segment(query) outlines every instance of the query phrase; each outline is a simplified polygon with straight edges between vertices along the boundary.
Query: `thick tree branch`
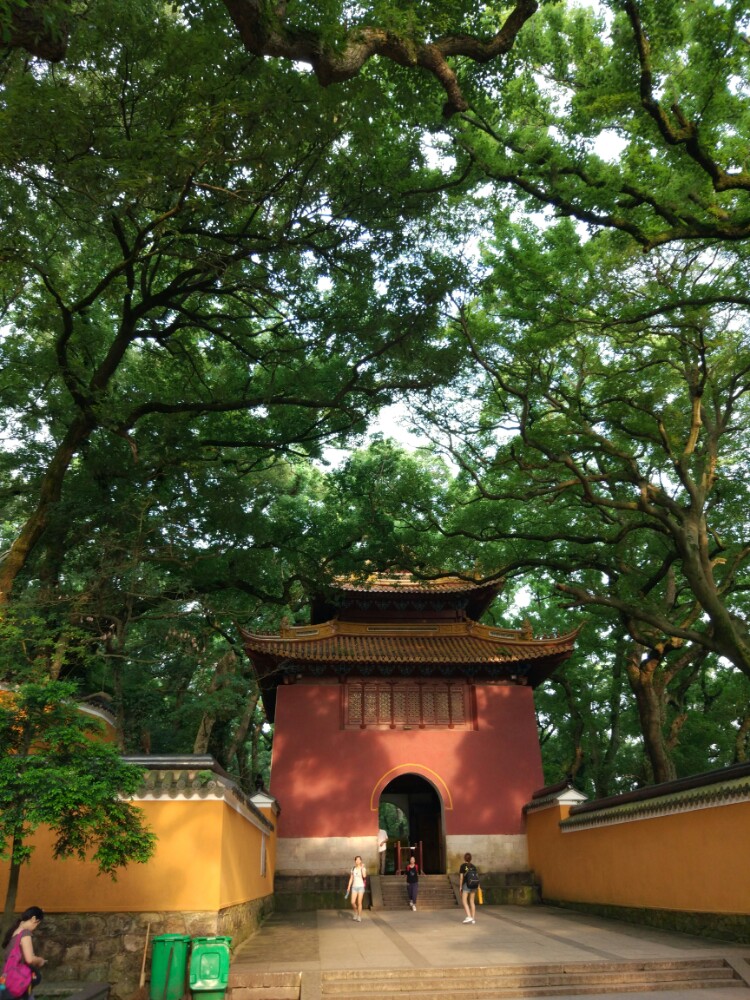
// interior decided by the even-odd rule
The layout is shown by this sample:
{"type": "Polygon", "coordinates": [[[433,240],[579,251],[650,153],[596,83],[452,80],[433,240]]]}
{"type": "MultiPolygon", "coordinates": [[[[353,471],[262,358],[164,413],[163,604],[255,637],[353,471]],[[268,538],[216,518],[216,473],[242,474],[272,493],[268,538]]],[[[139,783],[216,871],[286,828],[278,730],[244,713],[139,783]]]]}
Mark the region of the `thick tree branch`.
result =
{"type": "Polygon", "coordinates": [[[67,19],[69,0],[28,0],[24,3],[10,3],[7,23],[0,14],[0,37],[3,41],[2,47],[23,49],[32,55],[51,62],[58,62],[63,59],[67,51],[69,26],[67,19]]]}
{"type": "Polygon", "coordinates": [[[469,108],[459,81],[447,60],[460,55],[480,63],[489,62],[509,53],[521,28],[537,9],[537,0],[518,0],[503,24],[491,38],[483,39],[459,32],[428,41],[396,33],[377,26],[356,25],[338,37],[335,46],[327,40],[322,29],[296,26],[288,21],[284,5],[272,0],[223,0],[247,50],[257,56],[283,58],[310,64],[323,87],[355,77],[369,59],[378,55],[405,67],[420,67],[435,77],[448,95],[443,110],[446,117],[469,108]]]}
{"type": "Polygon", "coordinates": [[[680,106],[675,103],[670,108],[676,127],[654,93],[654,80],[649,39],[644,29],[635,0],[625,0],[624,6],[632,28],[640,65],[640,91],[641,103],[655,123],[664,141],[671,146],[683,146],[687,153],[710,178],[716,192],[731,190],[750,190],[750,173],[744,170],[730,173],[723,169],[710,154],[701,138],[697,124],[687,119],[680,106]]]}

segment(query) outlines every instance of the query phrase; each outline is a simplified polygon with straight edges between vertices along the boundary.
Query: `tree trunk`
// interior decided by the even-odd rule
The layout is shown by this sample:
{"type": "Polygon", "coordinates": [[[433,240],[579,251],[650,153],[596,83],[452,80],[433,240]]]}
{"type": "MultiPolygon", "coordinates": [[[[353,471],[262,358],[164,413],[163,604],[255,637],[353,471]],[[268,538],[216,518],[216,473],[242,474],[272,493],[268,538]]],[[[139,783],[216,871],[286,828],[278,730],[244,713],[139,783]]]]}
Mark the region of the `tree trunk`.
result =
{"type": "Polygon", "coordinates": [[[122,665],[125,661],[125,654],[127,627],[133,602],[129,599],[127,611],[116,620],[115,633],[116,643],[113,647],[113,635],[108,635],[105,645],[106,653],[112,673],[115,704],[115,724],[117,745],[122,752],[125,748],[125,700],[123,684],[122,665]]]}
{"type": "MultiPolygon", "coordinates": [[[[200,721],[193,748],[193,754],[206,754],[212,730],[217,718],[216,712],[212,710],[204,713],[200,721]]],[[[236,663],[236,657],[233,651],[229,650],[216,664],[207,693],[212,694],[216,692],[225,674],[231,671],[236,663]]]]}
{"type": "Polygon", "coordinates": [[[125,748],[125,716],[124,693],[121,660],[113,658],[110,661],[110,668],[112,673],[115,709],[115,716],[116,740],[119,749],[124,752],[125,748]]]}
{"type": "Polygon", "coordinates": [[[630,655],[627,666],[627,675],[636,700],[645,750],[652,772],[653,781],[657,783],[672,780],[676,777],[676,770],[667,746],[663,730],[665,710],[664,699],[665,692],[662,680],[656,676],[656,669],[660,661],[659,656],[652,650],[645,657],[642,647],[635,647],[630,655]]]}
{"type": "Polygon", "coordinates": [[[55,643],[49,668],[49,673],[52,680],[59,680],[65,658],[70,642],[70,637],[65,634],[59,636],[55,643]]]}
{"type": "Polygon", "coordinates": [[[42,59],[57,62],[63,59],[67,51],[69,28],[69,19],[61,16],[63,12],[61,6],[57,9],[47,0],[30,0],[26,3],[15,3],[10,6],[11,15],[9,27],[5,26],[8,33],[7,42],[10,46],[23,48],[29,53],[42,59]]]}
{"type": "Polygon", "coordinates": [[[583,737],[585,729],[585,724],[583,716],[578,706],[577,699],[567,678],[562,674],[553,678],[554,682],[560,685],[564,692],[571,720],[572,754],[566,771],[571,778],[575,778],[584,767],[583,737]]]}
{"type": "Polygon", "coordinates": [[[735,743],[735,753],[734,757],[736,763],[745,762],[747,759],[747,749],[750,738],[750,715],[747,715],[742,721],[736,736],[735,743]]]}
{"type": "Polygon", "coordinates": [[[231,768],[232,760],[239,752],[239,750],[245,740],[256,709],[259,698],[259,692],[257,692],[249,698],[236,732],[227,750],[225,766],[228,771],[231,768]]]}
{"type": "Polygon", "coordinates": [[[9,604],[14,583],[46,529],[49,516],[53,505],[59,501],[65,476],[73,457],[83,441],[89,436],[95,424],[87,418],[79,417],[70,427],[62,442],[58,446],[42,480],[37,507],[27,520],[18,536],[13,542],[0,565],[0,606],[9,604]]]}
{"type": "Polygon", "coordinates": [[[711,632],[714,649],[731,661],[742,672],[750,678],[750,639],[745,624],[732,615],[717,587],[714,577],[712,560],[709,554],[708,531],[704,515],[686,519],[682,531],[675,534],[676,545],[681,557],[683,570],[692,592],[696,597],[711,623],[711,632]]]}
{"type": "Polygon", "coordinates": [[[605,797],[614,794],[613,780],[619,748],[622,741],[621,732],[621,695],[623,687],[624,667],[627,639],[622,634],[617,641],[612,676],[612,685],[610,695],[609,722],[609,740],[600,765],[594,773],[595,797],[605,797]]]}
{"type": "Polygon", "coordinates": [[[12,922],[16,904],[20,874],[21,863],[15,860],[15,852],[16,838],[14,835],[11,847],[9,875],[4,910],[3,925],[6,930],[12,922]]]}
{"type": "Polygon", "coordinates": [[[216,715],[212,712],[206,712],[203,715],[199,724],[193,748],[192,753],[196,755],[201,755],[207,752],[208,745],[212,730],[216,720],[216,715]]]}

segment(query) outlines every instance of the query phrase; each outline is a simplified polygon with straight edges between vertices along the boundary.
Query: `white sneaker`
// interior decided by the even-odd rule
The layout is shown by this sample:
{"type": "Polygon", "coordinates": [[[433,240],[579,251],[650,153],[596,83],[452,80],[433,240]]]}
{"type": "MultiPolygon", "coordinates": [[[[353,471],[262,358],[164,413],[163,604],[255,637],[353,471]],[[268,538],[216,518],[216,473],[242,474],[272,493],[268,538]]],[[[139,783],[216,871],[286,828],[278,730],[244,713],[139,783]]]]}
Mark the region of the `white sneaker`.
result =
{"type": "Polygon", "coordinates": [[[472,924],[475,924],[476,923],[475,919],[472,918],[471,921],[472,924]]]}
{"type": "Polygon", "coordinates": [[[471,917],[466,917],[463,921],[464,924],[472,923],[474,922],[471,917]]]}

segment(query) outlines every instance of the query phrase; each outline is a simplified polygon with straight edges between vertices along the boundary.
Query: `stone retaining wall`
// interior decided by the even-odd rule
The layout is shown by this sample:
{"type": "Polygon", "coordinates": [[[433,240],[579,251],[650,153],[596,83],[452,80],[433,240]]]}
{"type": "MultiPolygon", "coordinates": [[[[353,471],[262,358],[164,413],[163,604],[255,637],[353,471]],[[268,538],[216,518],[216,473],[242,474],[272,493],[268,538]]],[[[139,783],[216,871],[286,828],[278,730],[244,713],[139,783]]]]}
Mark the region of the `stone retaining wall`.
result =
{"type": "MultiPolygon", "coordinates": [[[[58,982],[73,981],[108,981],[111,985],[110,1000],[128,1000],[138,987],[147,927],[150,923],[149,942],[157,934],[185,934],[191,937],[221,935],[231,936],[234,947],[256,931],[263,919],[273,908],[273,896],[268,896],[219,911],[119,913],[111,914],[78,914],[48,913],[35,938],[36,951],[48,960],[44,977],[58,982]]],[[[150,976],[151,944],[149,944],[146,966],[146,981],[150,976]]]]}
{"type": "Polygon", "coordinates": [[[743,914],[688,912],[640,907],[630,907],[563,901],[545,898],[545,904],[619,920],[634,924],[727,941],[735,941],[745,944],[750,940],[750,916],[743,914]]]}
{"type": "MultiPolygon", "coordinates": [[[[341,909],[350,907],[350,901],[343,897],[349,877],[336,874],[320,874],[307,876],[277,876],[275,882],[274,908],[277,912],[310,911],[321,909],[341,909]]],[[[368,887],[364,895],[363,907],[368,910],[372,904],[371,893],[372,877],[368,877],[368,887]]]]}

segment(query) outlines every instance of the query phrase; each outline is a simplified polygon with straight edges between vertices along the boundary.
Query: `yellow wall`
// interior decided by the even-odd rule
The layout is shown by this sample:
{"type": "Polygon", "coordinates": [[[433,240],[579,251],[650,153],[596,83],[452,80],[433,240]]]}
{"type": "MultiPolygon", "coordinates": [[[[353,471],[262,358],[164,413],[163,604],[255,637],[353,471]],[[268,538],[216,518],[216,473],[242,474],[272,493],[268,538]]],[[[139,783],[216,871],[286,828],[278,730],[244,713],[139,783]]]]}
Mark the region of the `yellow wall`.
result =
{"type": "Polygon", "coordinates": [[[569,814],[570,807],[556,805],[527,813],[527,825],[530,865],[541,880],[543,897],[550,900],[713,913],[750,914],[750,802],[739,802],[583,830],[562,833],[558,823],[569,814]]]}
{"type": "Polygon", "coordinates": [[[268,895],[273,892],[273,853],[270,849],[271,841],[275,842],[275,837],[266,836],[266,875],[261,877],[261,851],[262,831],[250,823],[234,809],[226,807],[222,831],[222,854],[223,862],[219,879],[220,907],[223,908],[268,895]]]}
{"type": "MultiPolygon", "coordinates": [[[[39,905],[51,912],[210,911],[265,896],[272,892],[274,846],[270,850],[266,879],[260,877],[260,830],[224,801],[192,798],[185,800],[164,799],[138,802],[147,823],[158,838],[155,854],[147,865],[133,864],[119,874],[115,883],[106,876],[97,876],[95,865],[75,860],[53,860],[51,847],[52,838],[48,830],[39,830],[34,839],[36,849],[32,863],[21,868],[17,912],[31,905],[39,905]]],[[[0,898],[4,898],[7,885],[8,865],[0,862],[0,898]]],[[[275,842],[274,832],[266,838],[268,842],[275,842]]]]}

